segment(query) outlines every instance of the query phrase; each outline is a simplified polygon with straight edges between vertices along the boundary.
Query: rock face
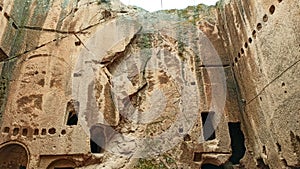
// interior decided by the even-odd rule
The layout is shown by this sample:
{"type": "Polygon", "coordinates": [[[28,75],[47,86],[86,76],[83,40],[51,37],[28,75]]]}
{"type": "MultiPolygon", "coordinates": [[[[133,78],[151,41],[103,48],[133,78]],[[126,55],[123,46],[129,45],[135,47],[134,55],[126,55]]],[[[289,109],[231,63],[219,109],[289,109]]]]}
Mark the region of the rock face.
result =
{"type": "Polygon", "coordinates": [[[300,2],[296,0],[263,1],[229,0],[219,2],[216,7],[200,5],[182,10],[173,10],[151,13],[132,7],[127,7],[117,1],[62,0],[52,1],[36,0],[16,1],[0,1],[0,58],[1,62],[0,97],[0,168],[14,169],[27,168],[32,169],[93,168],[211,168],[300,168],[300,133],[299,122],[300,78],[299,64],[300,60],[300,2]]]}
{"type": "Polygon", "coordinates": [[[221,6],[222,10],[218,11],[218,17],[220,32],[227,32],[223,36],[225,45],[232,60],[232,66],[235,74],[235,78],[239,85],[239,98],[245,101],[241,106],[240,118],[246,138],[247,152],[242,162],[246,167],[256,164],[251,160],[255,160],[258,166],[263,166],[271,168],[295,168],[300,167],[299,158],[299,111],[300,107],[296,103],[299,98],[299,81],[300,77],[299,64],[300,59],[299,52],[300,39],[299,30],[300,16],[299,9],[300,1],[257,1],[256,2],[240,1],[224,2],[221,6]]]}

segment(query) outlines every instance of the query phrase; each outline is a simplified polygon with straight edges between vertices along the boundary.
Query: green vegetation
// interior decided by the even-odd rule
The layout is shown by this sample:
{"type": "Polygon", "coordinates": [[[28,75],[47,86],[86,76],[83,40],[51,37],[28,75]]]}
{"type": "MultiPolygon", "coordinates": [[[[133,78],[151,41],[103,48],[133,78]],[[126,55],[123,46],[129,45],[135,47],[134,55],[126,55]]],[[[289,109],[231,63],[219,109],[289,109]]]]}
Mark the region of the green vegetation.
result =
{"type": "Polygon", "coordinates": [[[164,10],[164,12],[171,14],[177,14],[179,17],[184,19],[194,24],[197,24],[199,21],[206,20],[210,22],[214,22],[215,21],[215,17],[214,10],[217,8],[214,6],[208,6],[203,4],[199,4],[196,6],[188,6],[187,8],[180,10],[174,9],[168,10],[164,10]]]}
{"type": "Polygon", "coordinates": [[[138,164],[133,168],[138,169],[167,169],[167,167],[161,162],[159,162],[159,163],[154,160],[140,159],[139,158],[138,164]]]}
{"type": "Polygon", "coordinates": [[[223,8],[224,0],[220,0],[216,3],[216,7],[220,9],[222,9],[223,8]]]}
{"type": "Polygon", "coordinates": [[[166,169],[171,167],[172,168],[176,167],[177,169],[177,165],[175,160],[170,154],[166,153],[165,153],[154,159],[139,159],[137,163],[134,167],[134,169],[166,169]],[[159,160],[156,160],[157,159],[159,160]]]}
{"type": "Polygon", "coordinates": [[[150,34],[143,34],[138,38],[138,42],[137,43],[139,48],[142,49],[148,48],[152,48],[153,36],[150,34]]]}

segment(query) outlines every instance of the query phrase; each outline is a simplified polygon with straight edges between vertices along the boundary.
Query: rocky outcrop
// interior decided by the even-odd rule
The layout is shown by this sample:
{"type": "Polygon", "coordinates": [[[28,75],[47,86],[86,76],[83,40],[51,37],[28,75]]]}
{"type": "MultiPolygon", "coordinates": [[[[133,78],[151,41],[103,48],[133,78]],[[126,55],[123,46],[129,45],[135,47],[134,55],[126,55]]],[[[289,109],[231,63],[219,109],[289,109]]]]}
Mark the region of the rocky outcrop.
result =
{"type": "Polygon", "coordinates": [[[247,154],[241,162],[247,167],[253,168],[263,166],[271,168],[295,168],[300,167],[298,150],[296,145],[299,145],[299,140],[295,139],[299,133],[299,107],[296,103],[299,98],[299,63],[299,44],[300,40],[299,33],[299,1],[279,1],[232,1],[220,3],[220,9],[218,13],[219,28],[223,35],[224,39],[224,44],[227,48],[232,61],[232,66],[238,85],[241,111],[240,117],[244,132],[246,135],[247,154]]]}
{"type": "Polygon", "coordinates": [[[215,6],[200,5],[182,10],[173,10],[150,13],[138,8],[125,6],[118,1],[59,0],[55,1],[4,1],[0,1],[0,58],[1,62],[0,111],[1,132],[0,139],[0,168],[45,168],[50,169],[61,168],[210,168],[300,168],[299,141],[299,82],[299,2],[295,0],[263,1],[250,2],[243,0],[235,0],[221,1],[215,6]]]}

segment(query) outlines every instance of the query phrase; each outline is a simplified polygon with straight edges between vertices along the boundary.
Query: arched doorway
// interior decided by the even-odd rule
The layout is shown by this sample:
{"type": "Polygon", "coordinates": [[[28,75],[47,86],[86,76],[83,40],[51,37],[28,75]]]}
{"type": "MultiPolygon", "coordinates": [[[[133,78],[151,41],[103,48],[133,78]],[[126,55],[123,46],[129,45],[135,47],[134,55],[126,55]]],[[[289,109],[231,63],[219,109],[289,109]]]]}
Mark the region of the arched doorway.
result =
{"type": "Polygon", "coordinates": [[[61,160],[56,160],[51,163],[47,168],[48,169],[74,169],[76,166],[74,162],[70,160],[66,159],[59,159],[61,160]]]}
{"type": "Polygon", "coordinates": [[[26,150],[23,146],[13,143],[15,144],[8,144],[0,148],[0,168],[11,169],[26,169],[26,168],[28,164],[28,154],[26,150]]]}

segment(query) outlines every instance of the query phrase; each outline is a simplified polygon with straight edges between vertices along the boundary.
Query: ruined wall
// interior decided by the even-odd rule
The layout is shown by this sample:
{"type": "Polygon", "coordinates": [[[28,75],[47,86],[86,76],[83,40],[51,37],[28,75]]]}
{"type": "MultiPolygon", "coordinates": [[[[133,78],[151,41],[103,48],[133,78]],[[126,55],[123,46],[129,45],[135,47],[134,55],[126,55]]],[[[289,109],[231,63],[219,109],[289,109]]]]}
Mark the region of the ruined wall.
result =
{"type": "Polygon", "coordinates": [[[300,55],[299,51],[300,39],[299,29],[300,17],[300,4],[298,0],[255,1],[241,0],[243,1],[232,0],[219,3],[218,20],[219,22],[218,27],[224,41],[224,45],[232,61],[232,66],[240,94],[239,101],[241,109],[240,118],[246,138],[247,154],[242,161],[243,165],[250,168],[260,167],[281,168],[294,167],[296,168],[300,166],[299,143],[299,103],[300,55]]]}

